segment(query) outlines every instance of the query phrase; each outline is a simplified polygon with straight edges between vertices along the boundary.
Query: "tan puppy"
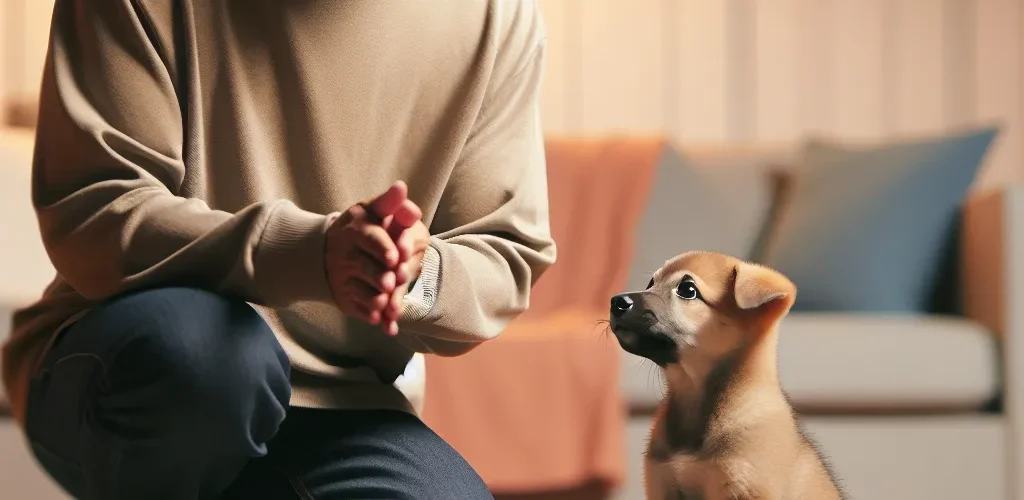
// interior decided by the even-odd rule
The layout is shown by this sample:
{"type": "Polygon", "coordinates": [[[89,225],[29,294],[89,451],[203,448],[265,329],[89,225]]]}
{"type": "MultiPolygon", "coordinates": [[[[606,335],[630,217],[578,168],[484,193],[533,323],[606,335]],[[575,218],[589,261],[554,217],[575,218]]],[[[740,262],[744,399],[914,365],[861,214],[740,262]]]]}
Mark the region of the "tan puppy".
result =
{"type": "Polygon", "coordinates": [[[648,500],[773,500],[777,499],[840,500],[845,498],[824,459],[803,432],[780,385],[777,367],[777,326],[795,301],[796,287],[777,271],[721,254],[691,251],[670,260],[655,274],[646,290],[618,295],[611,300],[611,328],[624,350],[654,361],[664,370],[669,391],[656,415],[644,465],[648,500]]]}

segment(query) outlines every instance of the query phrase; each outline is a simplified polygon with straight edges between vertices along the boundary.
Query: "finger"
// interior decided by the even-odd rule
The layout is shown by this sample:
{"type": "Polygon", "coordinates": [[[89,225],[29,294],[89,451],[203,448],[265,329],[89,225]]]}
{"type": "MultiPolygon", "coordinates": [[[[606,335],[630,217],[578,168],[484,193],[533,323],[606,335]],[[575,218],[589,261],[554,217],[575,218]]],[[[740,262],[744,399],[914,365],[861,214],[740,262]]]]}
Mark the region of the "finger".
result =
{"type": "Polygon", "coordinates": [[[393,227],[392,222],[394,218],[393,214],[388,216],[383,218],[379,220],[379,226],[385,229],[390,236],[390,228],[393,227]]]}
{"type": "Polygon", "coordinates": [[[359,310],[363,317],[362,320],[367,323],[371,325],[378,325],[381,321],[381,312],[378,310],[374,310],[370,309],[365,306],[361,305],[354,305],[359,310]]]}
{"type": "Polygon", "coordinates": [[[389,306],[391,299],[391,293],[383,292],[361,280],[362,279],[353,278],[349,285],[351,303],[358,305],[368,311],[378,311],[382,313],[389,306]]]}
{"type": "Polygon", "coordinates": [[[362,253],[352,273],[353,277],[359,280],[365,285],[373,290],[374,294],[379,293],[391,293],[394,289],[397,283],[397,277],[395,271],[387,268],[371,257],[362,253]]]}
{"type": "Polygon", "coordinates": [[[384,309],[384,313],[386,317],[392,318],[397,321],[400,314],[405,295],[407,291],[406,287],[403,286],[389,297],[390,299],[388,304],[384,309]]]}
{"type": "Polygon", "coordinates": [[[404,262],[411,260],[416,254],[424,251],[428,243],[422,240],[412,231],[404,231],[399,234],[395,240],[395,245],[399,255],[398,262],[404,262]]]}
{"type": "Polygon", "coordinates": [[[396,282],[396,286],[403,286],[407,284],[412,280],[414,272],[414,267],[415,263],[407,260],[398,266],[395,272],[396,282]]]}
{"type": "Polygon", "coordinates": [[[350,316],[354,317],[369,324],[374,325],[380,323],[380,312],[373,310],[362,304],[352,303],[351,306],[352,311],[349,312],[350,316]]]}
{"type": "Polygon", "coordinates": [[[389,189],[372,200],[368,204],[369,210],[377,217],[382,219],[394,214],[395,212],[407,198],[408,191],[407,186],[403,181],[396,181],[389,189]]]}
{"type": "Polygon", "coordinates": [[[361,237],[357,239],[357,244],[360,249],[389,269],[394,268],[399,262],[401,255],[396,244],[384,228],[374,224],[364,224],[360,229],[361,237]]]}
{"type": "Polygon", "coordinates": [[[423,211],[410,200],[407,200],[395,213],[387,225],[382,224],[387,230],[392,239],[397,241],[400,235],[407,229],[411,227],[421,220],[423,211]]]}
{"type": "Polygon", "coordinates": [[[415,238],[412,231],[403,231],[397,234],[397,237],[393,235],[396,250],[399,254],[398,261],[403,262],[409,260],[413,253],[415,238]]]}
{"type": "Polygon", "coordinates": [[[374,302],[379,303],[378,295],[385,295],[385,302],[390,296],[386,294],[381,294],[358,280],[352,279],[347,282],[345,287],[347,292],[345,299],[349,305],[348,309],[353,312],[355,317],[371,325],[376,325],[380,323],[383,317],[383,308],[372,307],[374,302]]]}
{"type": "Polygon", "coordinates": [[[396,282],[396,288],[401,286],[405,284],[409,281],[408,276],[408,262],[404,262],[401,264],[399,264],[395,270],[396,282]]]}
{"type": "Polygon", "coordinates": [[[398,322],[402,301],[405,291],[405,287],[401,287],[390,296],[391,300],[387,306],[382,311],[382,323],[385,333],[390,336],[398,335],[398,322]]]}

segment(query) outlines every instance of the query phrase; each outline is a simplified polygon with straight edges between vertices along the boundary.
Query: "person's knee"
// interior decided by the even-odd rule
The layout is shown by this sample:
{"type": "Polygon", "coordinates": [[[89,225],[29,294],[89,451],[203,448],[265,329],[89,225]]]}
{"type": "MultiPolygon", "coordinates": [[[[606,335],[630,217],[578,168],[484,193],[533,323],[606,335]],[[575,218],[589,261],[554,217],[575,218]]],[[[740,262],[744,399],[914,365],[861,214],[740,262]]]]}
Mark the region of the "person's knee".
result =
{"type": "Polygon", "coordinates": [[[170,288],[141,292],[120,299],[109,308],[120,310],[122,317],[131,316],[132,333],[127,335],[107,374],[113,395],[136,392],[148,394],[141,403],[148,407],[161,427],[185,427],[192,438],[235,441],[240,445],[261,445],[270,439],[283,419],[290,395],[288,360],[269,327],[254,309],[245,302],[194,289],[170,288]]]}

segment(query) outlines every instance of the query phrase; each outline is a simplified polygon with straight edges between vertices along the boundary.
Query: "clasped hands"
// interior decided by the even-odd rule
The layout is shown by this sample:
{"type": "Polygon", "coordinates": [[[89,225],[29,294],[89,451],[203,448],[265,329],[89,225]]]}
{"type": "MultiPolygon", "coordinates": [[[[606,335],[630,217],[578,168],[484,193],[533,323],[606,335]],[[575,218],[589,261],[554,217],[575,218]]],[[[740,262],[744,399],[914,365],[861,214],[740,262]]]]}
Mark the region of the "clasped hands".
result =
{"type": "Polygon", "coordinates": [[[372,199],[354,205],[332,220],[327,230],[325,259],[328,282],[334,299],[343,313],[374,325],[380,324],[388,335],[396,335],[398,331],[398,319],[409,284],[418,277],[424,253],[429,245],[429,231],[421,220],[423,211],[408,198],[408,188],[404,182],[398,181],[386,191],[372,199]]]}

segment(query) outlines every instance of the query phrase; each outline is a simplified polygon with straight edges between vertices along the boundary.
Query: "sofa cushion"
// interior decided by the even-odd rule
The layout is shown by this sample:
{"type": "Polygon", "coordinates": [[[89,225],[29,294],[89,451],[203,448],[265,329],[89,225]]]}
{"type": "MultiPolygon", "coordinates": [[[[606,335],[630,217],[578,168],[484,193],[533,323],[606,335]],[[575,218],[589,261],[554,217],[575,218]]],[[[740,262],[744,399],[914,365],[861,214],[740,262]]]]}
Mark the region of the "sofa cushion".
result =
{"type": "Polygon", "coordinates": [[[653,183],[636,231],[633,259],[630,265],[627,287],[631,290],[644,288],[652,273],[672,257],[689,250],[711,250],[750,259],[761,236],[772,202],[772,187],[768,173],[778,156],[767,152],[732,153],[700,151],[678,151],[667,146],[661,153],[655,168],[653,183]]]}
{"type": "MultiPolygon", "coordinates": [[[[800,288],[794,311],[865,311],[936,312],[937,295],[954,289],[944,277],[955,274],[944,266],[954,247],[959,210],[998,128],[985,128],[953,135],[870,146],[846,146],[815,139],[808,143],[803,164],[793,171],[792,183],[786,188],[776,228],[771,233],[765,263],[782,271],[800,288]]],[[[943,296],[943,309],[955,309],[955,304],[943,296]]]]}
{"type": "MultiPolygon", "coordinates": [[[[782,385],[800,411],[829,412],[974,411],[984,406],[998,394],[998,352],[993,336],[978,324],[956,317],[930,316],[864,315],[837,313],[793,313],[784,320],[780,330],[779,366],[782,385]]],[[[623,352],[622,379],[625,394],[634,411],[651,411],[663,394],[661,373],[653,364],[623,352]]]]}

